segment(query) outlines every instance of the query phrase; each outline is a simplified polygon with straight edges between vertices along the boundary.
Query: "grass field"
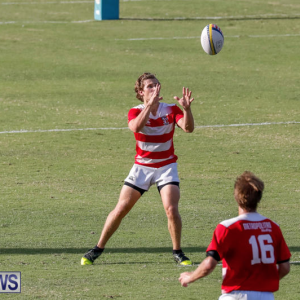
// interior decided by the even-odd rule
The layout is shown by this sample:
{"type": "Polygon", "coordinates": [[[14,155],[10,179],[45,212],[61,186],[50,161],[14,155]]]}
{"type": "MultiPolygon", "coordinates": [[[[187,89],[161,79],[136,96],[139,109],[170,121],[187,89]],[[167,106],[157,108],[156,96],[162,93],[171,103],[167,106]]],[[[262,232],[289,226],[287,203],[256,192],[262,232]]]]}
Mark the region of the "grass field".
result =
{"type": "Polygon", "coordinates": [[[22,271],[22,293],[17,295],[1,294],[2,299],[143,299],[217,299],[220,294],[221,265],[211,275],[184,289],[177,280],[182,271],[196,269],[179,267],[172,261],[171,246],[166,217],[155,186],[146,193],[122,223],[121,227],[109,242],[103,256],[92,266],[82,267],[79,262],[82,254],[97,243],[106,216],[116,203],[123,181],[134,161],[134,136],[127,128],[127,110],[139,103],[133,94],[134,81],[145,71],[154,72],[162,83],[162,95],[166,103],[173,103],[173,96],[180,95],[182,86],[189,86],[195,98],[192,107],[197,129],[191,134],[185,134],[178,129],[175,134],[175,145],[181,181],[181,201],[180,210],[183,221],[183,249],[196,265],[203,259],[214,229],[220,221],[237,215],[237,208],[232,196],[234,178],[245,170],[251,170],[265,181],[266,189],[259,211],[279,223],[292,253],[291,273],[282,281],[275,299],[296,300],[300,298],[299,278],[300,244],[299,202],[300,198],[300,130],[300,90],[299,86],[300,10],[299,0],[260,1],[256,0],[170,0],[120,1],[120,20],[98,22],[93,20],[94,1],[0,0],[0,156],[1,176],[0,227],[0,271],[22,271]],[[199,39],[202,30],[210,22],[220,26],[225,36],[225,44],[220,54],[213,57],[203,52],[199,39]]]}

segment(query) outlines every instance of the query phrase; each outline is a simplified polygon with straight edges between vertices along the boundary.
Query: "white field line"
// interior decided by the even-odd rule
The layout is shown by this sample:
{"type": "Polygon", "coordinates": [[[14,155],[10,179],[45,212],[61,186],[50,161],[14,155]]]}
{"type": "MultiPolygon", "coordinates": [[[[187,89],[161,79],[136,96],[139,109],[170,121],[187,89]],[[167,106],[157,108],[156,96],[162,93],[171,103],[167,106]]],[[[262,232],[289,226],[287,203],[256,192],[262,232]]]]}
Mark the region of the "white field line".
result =
{"type": "MultiPolygon", "coordinates": [[[[139,38],[119,39],[114,39],[117,41],[138,41],[157,40],[169,40],[188,39],[198,39],[201,37],[199,36],[192,36],[188,37],[163,37],[143,38],[139,38]]],[[[296,37],[300,36],[300,34],[281,34],[275,35],[271,34],[273,35],[241,35],[223,36],[226,38],[239,38],[243,37],[256,38],[262,38],[281,37],[296,37]]]]}
{"type": "MultiPolygon", "coordinates": [[[[37,133],[58,132],[64,132],[81,131],[85,131],[106,130],[124,130],[129,128],[127,127],[103,127],[101,128],[83,128],[61,129],[52,129],[44,130],[40,129],[34,130],[22,130],[24,129],[19,130],[5,131],[0,132],[0,134],[22,133],[37,133]]],[[[275,122],[253,123],[235,124],[231,124],[225,125],[227,124],[211,125],[207,125],[195,126],[196,129],[211,128],[215,128],[236,127],[255,126],[276,125],[283,125],[296,124],[300,124],[300,122],[294,121],[289,121],[287,122],[275,122]]]]}
{"type": "Polygon", "coordinates": [[[0,132],[0,134],[20,133],[35,133],[54,132],[65,132],[78,131],[82,131],[101,130],[121,130],[128,129],[128,127],[122,127],[116,128],[112,127],[109,127],[105,128],[83,128],[65,129],[54,129],[44,130],[40,129],[34,130],[26,130],[20,129],[22,130],[4,131],[0,132]]]}
{"type": "MultiPolygon", "coordinates": [[[[89,19],[89,20],[58,21],[0,21],[0,25],[19,24],[23,24],[21,25],[28,24],[74,24],[83,23],[98,22],[100,22],[93,19],[89,19]]],[[[118,39],[114,39],[117,41],[134,41],[155,40],[166,40],[187,39],[196,39],[200,38],[200,34],[199,36],[181,37],[162,37],[144,38],[140,38],[118,39]]],[[[300,36],[300,34],[280,34],[276,35],[237,35],[227,36],[225,35],[226,38],[238,38],[243,37],[258,38],[279,37],[295,37],[300,36]]]]}
{"type": "MultiPolygon", "coordinates": [[[[183,17],[155,18],[140,18],[140,20],[154,20],[152,21],[159,20],[230,20],[228,19],[237,20],[251,19],[268,18],[299,18],[300,14],[296,13],[297,14],[267,14],[251,15],[247,15],[227,16],[211,16],[191,17],[183,17]]],[[[130,18],[130,17],[128,19],[133,20],[136,18],[130,18]]],[[[123,17],[124,20],[127,17],[123,17]]]]}
{"type": "MultiPolygon", "coordinates": [[[[30,5],[47,4],[80,4],[89,3],[93,3],[95,2],[90,0],[84,1],[82,0],[78,1],[74,0],[76,1],[56,1],[38,2],[4,2],[0,3],[2,5],[30,5]]],[[[120,0],[120,2],[134,2],[149,1],[149,0],[120,0]]],[[[172,0],[150,0],[152,1],[161,1],[168,2],[172,0]]]]}
{"type": "Polygon", "coordinates": [[[22,24],[24,27],[24,24],[67,24],[74,23],[72,24],[87,23],[96,21],[92,19],[90,20],[72,21],[33,21],[35,22],[29,21],[8,21],[0,22],[0,25],[18,24],[22,24]]]}
{"type": "MultiPolygon", "coordinates": [[[[56,1],[38,2],[4,2],[0,3],[2,5],[28,5],[35,4],[33,5],[42,4],[80,4],[89,3],[93,3],[96,1],[86,0],[87,1],[82,0],[76,1],[56,1]]],[[[136,2],[149,1],[149,0],[120,0],[120,2],[136,2]]],[[[172,0],[150,0],[152,1],[159,1],[168,2],[172,0]]]]}
{"type": "Polygon", "coordinates": [[[196,126],[194,127],[198,129],[205,128],[214,128],[231,127],[238,127],[253,126],[257,126],[274,125],[283,125],[296,124],[300,124],[300,122],[294,121],[290,121],[286,122],[272,122],[256,123],[252,123],[230,124],[226,125],[224,124],[210,125],[206,125],[196,126]]]}

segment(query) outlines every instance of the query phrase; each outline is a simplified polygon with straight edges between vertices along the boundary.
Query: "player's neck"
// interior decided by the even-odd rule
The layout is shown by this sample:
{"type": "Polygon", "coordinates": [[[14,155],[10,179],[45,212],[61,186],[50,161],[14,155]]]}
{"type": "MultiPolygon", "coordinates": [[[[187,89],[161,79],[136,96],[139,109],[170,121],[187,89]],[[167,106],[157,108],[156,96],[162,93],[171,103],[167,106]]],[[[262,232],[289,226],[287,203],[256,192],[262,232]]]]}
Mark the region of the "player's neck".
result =
{"type": "MultiPolygon", "coordinates": [[[[158,110],[160,102],[156,102],[158,103],[154,103],[156,104],[152,106],[154,107],[151,107],[151,111],[152,115],[154,115],[155,116],[158,110]]],[[[147,103],[144,103],[145,107],[147,103]]]]}
{"type": "Polygon", "coordinates": [[[240,207],[239,207],[238,211],[239,215],[250,213],[255,213],[258,211],[254,210],[246,210],[240,207]]]}

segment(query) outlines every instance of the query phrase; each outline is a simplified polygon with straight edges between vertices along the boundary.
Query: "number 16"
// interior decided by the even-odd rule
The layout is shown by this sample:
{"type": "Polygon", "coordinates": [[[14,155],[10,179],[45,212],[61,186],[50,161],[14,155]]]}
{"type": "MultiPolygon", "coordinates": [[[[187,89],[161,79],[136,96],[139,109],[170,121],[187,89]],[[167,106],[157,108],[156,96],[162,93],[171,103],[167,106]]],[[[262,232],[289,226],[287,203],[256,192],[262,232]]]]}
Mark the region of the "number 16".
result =
{"type": "Polygon", "coordinates": [[[273,242],[272,237],[268,234],[264,234],[266,235],[260,235],[256,238],[253,234],[249,240],[249,244],[251,244],[252,248],[253,258],[251,261],[251,265],[262,263],[266,264],[270,264],[274,263],[275,260],[274,255],[274,248],[272,244],[273,242]],[[261,259],[259,256],[259,249],[260,247],[261,259]],[[257,242],[258,239],[258,244],[257,242]]]}

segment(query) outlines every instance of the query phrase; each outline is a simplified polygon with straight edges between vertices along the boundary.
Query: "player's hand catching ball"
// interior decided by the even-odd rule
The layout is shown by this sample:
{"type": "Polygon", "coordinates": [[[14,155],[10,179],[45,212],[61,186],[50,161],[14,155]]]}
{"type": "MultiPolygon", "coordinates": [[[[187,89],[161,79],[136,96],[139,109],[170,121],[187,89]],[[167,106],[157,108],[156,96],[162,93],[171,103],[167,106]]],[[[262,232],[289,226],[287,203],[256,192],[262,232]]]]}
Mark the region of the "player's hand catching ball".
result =
{"type": "Polygon", "coordinates": [[[178,102],[183,108],[185,110],[189,109],[194,98],[191,98],[191,96],[192,92],[187,88],[183,87],[183,94],[182,98],[175,96],[174,99],[178,101],[178,102]]]}

